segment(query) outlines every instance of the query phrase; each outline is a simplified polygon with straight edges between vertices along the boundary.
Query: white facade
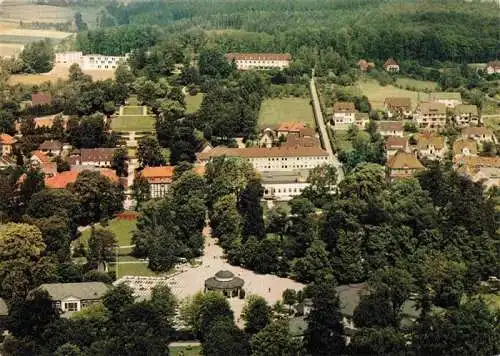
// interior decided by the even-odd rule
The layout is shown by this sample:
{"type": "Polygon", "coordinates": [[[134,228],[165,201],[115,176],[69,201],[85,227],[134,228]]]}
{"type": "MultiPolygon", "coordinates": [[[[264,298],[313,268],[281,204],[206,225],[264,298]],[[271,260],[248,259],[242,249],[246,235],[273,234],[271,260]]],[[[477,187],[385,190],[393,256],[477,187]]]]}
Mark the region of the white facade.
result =
{"type": "Polygon", "coordinates": [[[263,183],[264,193],[264,198],[267,199],[285,200],[289,200],[296,196],[300,195],[305,188],[310,184],[305,182],[281,183],[270,183],[263,183]]]}
{"type": "Polygon", "coordinates": [[[75,63],[81,65],[82,62],[83,52],[63,52],[59,53],[55,53],[55,63],[58,64],[70,66],[75,63]]]}
{"type": "Polygon", "coordinates": [[[290,67],[291,56],[288,54],[256,53],[258,54],[238,53],[230,53],[225,56],[230,63],[234,61],[238,70],[250,70],[254,69],[259,70],[282,69],[290,67]]]}
{"type": "Polygon", "coordinates": [[[355,112],[334,112],[333,117],[334,125],[337,126],[348,126],[355,123],[356,121],[355,116],[355,112]]]}
{"type": "Polygon", "coordinates": [[[107,56],[101,55],[95,54],[97,55],[87,55],[83,57],[82,64],[82,69],[95,70],[115,70],[119,63],[126,60],[126,57],[118,56],[107,56]]]}
{"type": "Polygon", "coordinates": [[[96,54],[85,55],[81,52],[63,52],[55,54],[55,64],[65,65],[69,67],[73,64],[78,64],[82,70],[115,70],[119,63],[127,61],[127,56],[108,56],[96,54]]]}
{"type": "Polygon", "coordinates": [[[248,159],[256,171],[292,171],[298,169],[311,169],[323,164],[331,164],[331,163],[327,155],[323,156],[304,156],[288,157],[264,157],[248,158],[248,159]]]}
{"type": "Polygon", "coordinates": [[[162,182],[161,183],[157,182],[150,182],[150,194],[151,198],[160,198],[164,197],[167,193],[170,185],[170,183],[162,182]]]}

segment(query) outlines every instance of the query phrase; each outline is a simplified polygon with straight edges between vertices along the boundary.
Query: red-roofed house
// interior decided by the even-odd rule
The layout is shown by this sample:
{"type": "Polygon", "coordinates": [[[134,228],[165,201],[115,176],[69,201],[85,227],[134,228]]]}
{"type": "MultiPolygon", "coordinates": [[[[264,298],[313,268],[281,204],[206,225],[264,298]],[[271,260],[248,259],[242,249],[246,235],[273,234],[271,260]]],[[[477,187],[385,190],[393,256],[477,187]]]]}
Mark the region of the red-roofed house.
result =
{"type": "Polygon", "coordinates": [[[383,66],[386,71],[389,72],[399,72],[400,68],[399,64],[391,57],[385,62],[383,66]]]}
{"type": "MultiPolygon", "coordinates": [[[[45,181],[45,186],[50,189],[63,189],[67,187],[71,183],[76,182],[78,175],[82,172],[78,171],[66,171],[56,174],[55,176],[46,178],[45,181]]],[[[115,183],[119,183],[120,181],[119,177],[116,174],[114,170],[108,169],[100,169],[99,172],[104,176],[108,178],[111,182],[115,183]]]]}
{"type": "Polygon", "coordinates": [[[148,181],[150,185],[151,198],[160,198],[166,195],[167,192],[172,181],[175,168],[174,166],[162,166],[158,167],[145,167],[139,174],[148,181]]]}
{"type": "Polygon", "coordinates": [[[39,93],[35,94],[32,94],[31,103],[32,106],[46,105],[50,105],[52,101],[52,99],[51,94],[47,93],[39,93]]]}
{"type": "Polygon", "coordinates": [[[366,60],[362,59],[360,59],[357,63],[358,68],[362,71],[365,72],[369,72],[373,67],[374,69],[375,65],[373,62],[367,62],[366,60]]]}
{"type": "Polygon", "coordinates": [[[339,101],[334,104],[333,109],[333,123],[335,127],[339,128],[346,128],[350,125],[355,124],[356,118],[356,111],[354,103],[350,102],[343,101],[339,101]]]}
{"type": "Polygon", "coordinates": [[[5,133],[1,133],[0,136],[0,150],[1,156],[7,156],[11,154],[13,149],[14,145],[17,141],[15,138],[5,133]]]}

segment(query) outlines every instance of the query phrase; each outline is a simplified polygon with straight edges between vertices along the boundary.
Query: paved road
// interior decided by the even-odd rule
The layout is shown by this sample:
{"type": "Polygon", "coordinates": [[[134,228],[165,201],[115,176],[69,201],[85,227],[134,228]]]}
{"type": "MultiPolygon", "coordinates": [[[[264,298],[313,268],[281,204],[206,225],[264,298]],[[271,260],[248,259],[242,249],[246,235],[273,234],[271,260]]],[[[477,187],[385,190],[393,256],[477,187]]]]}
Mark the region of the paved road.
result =
{"type": "Polygon", "coordinates": [[[335,154],[333,152],[331,143],[328,135],[327,130],[321,109],[314,78],[313,74],[310,84],[310,89],[313,105],[314,113],[316,121],[317,126],[322,137],[322,142],[323,142],[333,164],[337,168],[338,178],[338,182],[344,179],[344,174],[342,165],[335,154]]]}

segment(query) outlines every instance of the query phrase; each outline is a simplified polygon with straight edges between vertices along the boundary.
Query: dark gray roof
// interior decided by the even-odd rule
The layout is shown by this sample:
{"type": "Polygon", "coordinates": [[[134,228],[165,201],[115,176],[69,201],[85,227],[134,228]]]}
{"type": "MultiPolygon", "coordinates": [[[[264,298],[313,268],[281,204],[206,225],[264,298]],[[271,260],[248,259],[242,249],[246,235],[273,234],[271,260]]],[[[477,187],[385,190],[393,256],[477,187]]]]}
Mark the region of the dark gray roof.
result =
{"type": "Polygon", "coordinates": [[[227,270],[222,270],[218,272],[215,275],[216,278],[225,279],[233,278],[234,276],[235,275],[231,272],[227,270]]]}
{"type": "Polygon", "coordinates": [[[103,297],[105,293],[109,290],[109,286],[101,282],[83,282],[79,283],[56,283],[42,284],[39,288],[47,291],[53,300],[61,300],[65,299],[69,297],[74,297],[82,300],[86,300],[99,299],[103,297]]]}
{"type": "Polygon", "coordinates": [[[0,316],[7,316],[9,312],[6,302],[1,298],[0,299],[0,316]]]}
{"type": "Polygon", "coordinates": [[[244,280],[238,277],[234,277],[233,279],[226,281],[221,281],[217,279],[215,278],[217,277],[211,277],[205,281],[205,287],[209,289],[230,289],[239,288],[243,287],[244,283],[244,280]]]}

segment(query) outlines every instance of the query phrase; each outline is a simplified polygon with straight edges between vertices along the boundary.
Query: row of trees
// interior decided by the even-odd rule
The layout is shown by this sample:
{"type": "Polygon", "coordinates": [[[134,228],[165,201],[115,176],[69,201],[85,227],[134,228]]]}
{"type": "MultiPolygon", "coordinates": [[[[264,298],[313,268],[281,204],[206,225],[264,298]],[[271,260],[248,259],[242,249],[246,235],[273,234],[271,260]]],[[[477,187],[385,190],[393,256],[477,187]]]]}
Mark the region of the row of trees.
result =
{"type": "MultiPolygon", "coordinates": [[[[132,239],[135,245],[133,253],[136,257],[149,257],[149,267],[156,271],[167,271],[174,267],[181,257],[189,259],[202,255],[203,247],[203,241],[202,230],[205,224],[206,209],[204,202],[206,191],[206,185],[204,178],[193,172],[190,165],[180,165],[176,169],[174,182],[170,188],[168,194],[162,199],[149,201],[143,205],[138,219],[137,228],[132,239]]],[[[135,183],[134,190],[140,203],[142,198],[149,198],[147,183],[144,179],[138,178],[135,183]]]]}
{"type": "MultiPolygon", "coordinates": [[[[107,7],[105,15],[106,20],[99,23],[103,28],[79,34],[77,40],[79,47],[88,53],[123,54],[138,47],[148,47],[166,37],[175,37],[177,33],[201,27],[207,29],[237,29],[242,31],[226,32],[216,36],[207,36],[209,41],[216,44],[225,51],[254,52],[288,52],[304,61],[309,68],[323,62],[318,54],[329,48],[349,60],[364,58],[384,60],[391,56],[403,60],[417,60],[427,64],[434,61],[475,62],[484,62],[496,57],[495,49],[496,28],[495,5],[490,3],[463,3],[459,1],[452,1],[445,4],[430,0],[420,3],[405,2],[404,6],[393,6],[382,1],[369,2],[355,1],[330,4],[319,1],[303,1],[290,5],[276,0],[255,5],[252,1],[242,1],[237,4],[227,1],[209,5],[199,1],[183,2],[168,5],[160,1],[146,4],[131,4],[127,6],[112,4],[107,7]],[[164,32],[154,30],[153,24],[159,25],[164,32]],[[303,55],[307,53],[317,53],[312,56],[303,55]],[[332,17],[339,20],[332,23],[332,17]]],[[[199,37],[192,47],[199,44],[199,37]]]]}

